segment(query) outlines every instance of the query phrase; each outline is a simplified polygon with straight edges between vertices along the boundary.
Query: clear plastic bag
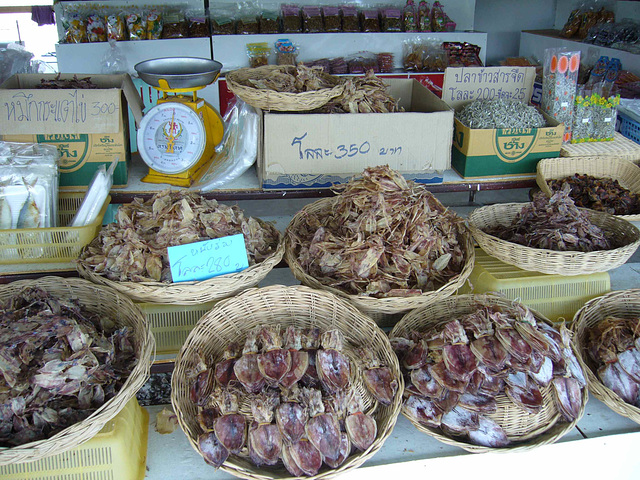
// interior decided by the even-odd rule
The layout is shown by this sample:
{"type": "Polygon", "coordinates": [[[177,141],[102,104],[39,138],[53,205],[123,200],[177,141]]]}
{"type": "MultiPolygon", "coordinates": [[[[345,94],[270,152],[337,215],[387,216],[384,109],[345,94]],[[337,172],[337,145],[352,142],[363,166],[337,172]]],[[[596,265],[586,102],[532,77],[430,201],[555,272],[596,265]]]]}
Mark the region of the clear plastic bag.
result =
{"type": "Polygon", "coordinates": [[[208,169],[197,182],[190,189],[206,192],[219,188],[239,177],[255,163],[257,155],[259,117],[255,109],[236,97],[233,105],[228,109],[225,115],[225,131],[222,141],[218,146],[208,169]]]}

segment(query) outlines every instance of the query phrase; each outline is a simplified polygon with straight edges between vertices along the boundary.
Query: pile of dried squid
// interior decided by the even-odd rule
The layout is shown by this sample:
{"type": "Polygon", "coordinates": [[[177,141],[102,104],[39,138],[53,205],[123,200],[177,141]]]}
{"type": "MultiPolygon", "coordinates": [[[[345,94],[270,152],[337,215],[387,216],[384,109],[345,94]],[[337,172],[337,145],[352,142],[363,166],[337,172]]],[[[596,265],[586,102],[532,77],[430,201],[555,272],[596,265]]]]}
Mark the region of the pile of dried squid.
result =
{"type": "Polygon", "coordinates": [[[83,249],[78,260],[87,268],[114,281],[131,281],[135,282],[152,281],[170,283],[172,279],[168,260],[167,247],[185,244],[243,233],[250,267],[261,262],[277,249],[281,235],[274,226],[253,217],[246,217],[239,207],[220,204],[215,199],[208,199],[198,194],[184,190],[166,190],[155,195],[146,201],[136,197],[132,203],[121,205],[118,210],[115,223],[104,226],[97,237],[83,249]]]}
{"type": "Polygon", "coordinates": [[[438,289],[460,274],[466,262],[466,249],[464,236],[467,232],[463,219],[440,203],[424,186],[406,180],[397,172],[386,166],[366,168],[361,177],[336,188],[338,194],[331,210],[319,212],[307,212],[295,229],[287,228],[291,248],[303,270],[322,284],[340,289],[346,293],[380,298],[385,297],[415,296],[438,289]]]}
{"type": "Polygon", "coordinates": [[[297,328],[289,325],[283,332],[279,325],[263,325],[250,330],[243,345],[234,343],[228,346],[221,361],[209,366],[203,359],[191,374],[190,398],[198,407],[198,421],[203,431],[198,438],[198,448],[205,461],[216,468],[221,466],[231,454],[250,459],[256,466],[275,466],[281,463],[294,476],[316,476],[323,464],[330,468],[339,468],[353,452],[367,450],[377,438],[377,426],[374,408],[364,412],[363,394],[352,382],[362,375],[362,382],[371,396],[382,405],[392,405],[400,385],[392,370],[378,361],[366,348],[358,349],[358,365],[344,352],[345,338],[339,330],[321,331],[317,328],[297,328]],[[204,393],[213,381],[213,393],[204,393]]]}
{"type": "Polygon", "coordinates": [[[498,410],[497,396],[505,396],[525,414],[536,414],[544,408],[543,389],[551,386],[556,407],[566,421],[577,420],[582,408],[582,392],[587,384],[583,371],[571,348],[570,331],[562,325],[558,330],[542,321],[537,322],[531,311],[518,303],[509,308],[487,304],[478,306],[476,311],[452,320],[424,332],[412,332],[406,337],[391,338],[391,342],[399,356],[405,377],[404,411],[421,425],[440,430],[444,435],[479,445],[496,448],[509,446],[513,443],[503,428],[490,416],[498,410]]]}

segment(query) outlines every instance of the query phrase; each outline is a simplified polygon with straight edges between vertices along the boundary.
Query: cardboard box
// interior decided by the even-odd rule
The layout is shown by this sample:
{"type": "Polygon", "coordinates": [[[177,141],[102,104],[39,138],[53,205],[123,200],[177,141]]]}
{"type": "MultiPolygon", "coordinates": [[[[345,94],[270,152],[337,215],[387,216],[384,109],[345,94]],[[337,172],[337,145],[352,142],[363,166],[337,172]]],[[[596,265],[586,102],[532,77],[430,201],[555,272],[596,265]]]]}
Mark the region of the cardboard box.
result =
{"type": "Polygon", "coordinates": [[[338,183],[346,182],[355,175],[359,175],[367,167],[387,164],[415,182],[431,184],[443,182],[443,170],[450,168],[453,127],[453,110],[417,81],[410,79],[386,79],[390,86],[389,93],[398,100],[406,112],[378,114],[325,114],[263,113],[262,138],[258,156],[258,173],[262,187],[266,189],[311,188],[326,188],[338,183]]]}
{"type": "MultiPolygon", "coordinates": [[[[52,79],[57,77],[53,74],[17,74],[6,80],[0,87],[0,135],[3,140],[9,141],[51,144],[57,146],[60,156],[60,188],[64,190],[77,189],[88,186],[98,166],[102,164],[108,166],[117,154],[121,157],[114,174],[114,188],[127,186],[130,157],[128,111],[129,106],[137,122],[142,118],[142,101],[135,88],[129,75],[91,75],[91,81],[98,85],[98,89],[38,89],[41,79],[52,79]]],[[[61,79],[73,78],[73,74],[62,74],[61,79]]]]}
{"type": "MultiPolygon", "coordinates": [[[[543,114],[549,126],[544,128],[471,129],[455,118],[452,157],[452,166],[463,178],[520,176],[524,175],[535,176],[537,162],[543,158],[559,157],[564,131],[564,125],[543,114]]],[[[461,67],[446,69],[443,90],[443,100],[457,111],[467,104],[477,99],[510,98],[526,102],[531,100],[535,75],[535,67],[461,67]]]]}

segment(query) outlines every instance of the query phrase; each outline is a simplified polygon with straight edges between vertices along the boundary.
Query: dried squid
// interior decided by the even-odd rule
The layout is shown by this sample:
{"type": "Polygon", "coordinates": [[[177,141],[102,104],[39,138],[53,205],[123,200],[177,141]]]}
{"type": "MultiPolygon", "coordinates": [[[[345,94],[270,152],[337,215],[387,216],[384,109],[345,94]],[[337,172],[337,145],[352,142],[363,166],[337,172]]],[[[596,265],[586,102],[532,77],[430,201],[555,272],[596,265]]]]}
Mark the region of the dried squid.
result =
{"type": "Polygon", "coordinates": [[[302,328],[290,326],[283,330],[279,324],[268,325],[259,325],[248,331],[240,354],[240,344],[229,344],[213,367],[208,366],[204,355],[199,354],[191,373],[190,398],[197,407],[197,420],[202,432],[197,439],[198,447],[207,463],[219,467],[231,455],[247,458],[256,465],[265,467],[283,465],[292,476],[314,476],[323,468],[339,468],[353,453],[369,451],[378,436],[376,413],[380,405],[394,404],[400,383],[390,366],[382,364],[370,347],[353,347],[340,331],[334,329],[322,332],[316,327],[302,328]],[[358,360],[351,360],[344,350],[348,347],[353,349],[358,360]],[[351,385],[352,380],[361,378],[364,384],[351,385]]]}
{"type": "Polygon", "coordinates": [[[463,219],[444,207],[424,186],[406,180],[397,172],[385,165],[365,169],[361,177],[336,188],[336,200],[330,210],[308,213],[295,227],[286,229],[292,252],[303,270],[322,284],[339,289],[349,294],[377,297],[414,296],[439,288],[458,276],[464,267],[467,256],[465,239],[467,232],[463,219]]]}
{"type": "Polygon", "coordinates": [[[585,347],[589,356],[594,363],[597,376],[606,387],[610,389],[625,402],[640,408],[640,318],[623,318],[608,316],[586,330],[585,347]]]}
{"type": "Polygon", "coordinates": [[[185,244],[237,234],[244,234],[249,266],[260,263],[277,249],[281,234],[271,225],[252,217],[247,217],[239,207],[220,204],[216,201],[186,190],[167,190],[158,193],[146,201],[136,197],[132,203],[120,205],[116,215],[116,222],[104,226],[97,237],[83,249],[78,260],[85,268],[114,281],[153,281],[170,283],[172,279],[168,260],[167,247],[185,244]]]}
{"type": "Polygon", "coordinates": [[[410,332],[409,339],[401,337],[391,339],[405,371],[407,386],[405,390],[404,410],[414,420],[430,428],[439,429],[448,436],[465,439],[475,444],[493,447],[504,447],[512,444],[503,428],[494,419],[499,407],[498,394],[507,399],[515,406],[528,414],[537,414],[544,406],[543,388],[551,388],[556,406],[567,422],[575,421],[582,411],[583,390],[586,386],[584,375],[571,348],[570,332],[562,325],[557,329],[536,320],[531,311],[516,302],[509,306],[477,305],[475,311],[442,323],[439,327],[423,333],[410,332]],[[427,345],[426,362],[418,368],[409,368],[404,357],[410,356],[409,366],[413,363],[412,351],[415,345],[427,345]]]}

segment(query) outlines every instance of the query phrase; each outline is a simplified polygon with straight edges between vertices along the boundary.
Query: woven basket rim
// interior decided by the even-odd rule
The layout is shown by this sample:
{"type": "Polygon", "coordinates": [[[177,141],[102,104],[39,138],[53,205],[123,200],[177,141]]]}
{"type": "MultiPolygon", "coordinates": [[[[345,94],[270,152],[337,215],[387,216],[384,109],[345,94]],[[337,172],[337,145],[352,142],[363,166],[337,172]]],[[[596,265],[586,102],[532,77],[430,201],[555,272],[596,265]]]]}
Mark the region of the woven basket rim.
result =
{"type": "Polygon", "coordinates": [[[294,275],[301,283],[317,289],[325,290],[347,300],[355,305],[362,311],[369,314],[381,313],[386,314],[402,313],[445,297],[449,296],[463,286],[473,269],[475,261],[475,251],[473,238],[469,229],[465,228],[463,232],[465,243],[466,262],[461,272],[436,290],[424,292],[420,295],[408,297],[391,297],[377,298],[364,295],[351,294],[331,286],[325,285],[306,273],[299,265],[297,258],[292,249],[290,237],[293,228],[298,220],[305,216],[310,210],[333,205],[339,199],[335,196],[321,199],[304,206],[291,220],[284,233],[285,253],[285,258],[294,275]]]}
{"type": "Polygon", "coordinates": [[[562,157],[585,156],[594,155],[625,159],[636,161],[640,159],[640,146],[632,140],[626,137],[619,132],[614,132],[614,138],[612,141],[592,142],[574,143],[576,144],[567,143],[563,144],[559,154],[562,157]]]}
{"type": "MultiPolygon", "coordinates": [[[[353,327],[348,320],[357,321],[360,328],[366,325],[367,335],[373,333],[374,337],[366,337],[371,346],[384,346],[384,358],[396,373],[399,385],[394,402],[388,407],[377,406],[384,417],[376,418],[378,425],[378,435],[374,444],[365,451],[353,454],[338,469],[328,469],[325,464],[317,475],[307,478],[314,479],[327,479],[359,466],[376,453],[391,434],[400,412],[404,385],[397,358],[385,333],[369,318],[353,306],[330,293],[313,289],[302,285],[289,286],[273,285],[266,287],[248,289],[236,296],[222,300],[203,316],[191,332],[177,356],[171,383],[171,402],[180,424],[192,447],[200,455],[195,440],[189,432],[186,410],[189,401],[183,390],[187,384],[185,369],[194,355],[194,349],[204,341],[209,346],[215,336],[221,335],[228,341],[233,341],[228,337],[242,338],[258,318],[261,304],[273,309],[274,320],[282,325],[294,324],[296,318],[304,318],[303,323],[319,319],[323,322],[331,322],[332,328],[340,328],[340,322],[335,319],[341,317],[344,326],[353,327]],[[244,315],[244,312],[252,312],[253,318],[244,324],[237,322],[233,315],[244,315]],[[332,320],[323,315],[323,306],[330,309],[337,317],[332,320]]],[[[241,459],[231,457],[220,468],[236,476],[249,479],[294,478],[279,466],[277,470],[251,466],[241,459]]],[[[208,359],[213,363],[221,357],[221,351],[217,351],[215,357],[208,359]]],[[[346,340],[345,349],[350,342],[349,336],[345,333],[346,340]]]]}
{"type": "Polygon", "coordinates": [[[229,89],[249,105],[265,110],[284,111],[309,111],[323,106],[330,100],[340,95],[344,90],[344,85],[341,79],[325,73],[321,74],[326,78],[335,79],[336,85],[330,88],[325,88],[317,90],[297,93],[282,92],[266,89],[260,89],[241,83],[241,78],[245,76],[250,77],[258,77],[273,71],[295,71],[296,67],[289,65],[268,65],[259,67],[235,69],[227,73],[225,77],[229,89]]]}
{"type": "Polygon", "coordinates": [[[587,346],[583,343],[583,339],[580,330],[587,327],[585,324],[587,316],[592,314],[600,317],[599,311],[603,306],[612,305],[627,307],[634,305],[638,306],[638,314],[640,318],[640,288],[613,291],[587,301],[576,313],[571,326],[577,346],[577,357],[582,367],[586,373],[590,392],[612,410],[617,413],[628,418],[636,423],[640,424],[640,408],[626,402],[616,393],[602,383],[593,370],[593,363],[585,350],[587,346]]]}
{"type": "Polygon", "coordinates": [[[111,287],[137,301],[156,303],[169,303],[189,305],[219,300],[225,298],[245,289],[257,285],[282,260],[285,250],[283,235],[278,231],[279,240],[276,249],[263,260],[239,272],[216,276],[206,280],[170,283],[156,282],[138,282],[128,281],[118,282],[96,273],[91,269],[86,267],[79,259],[76,263],[77,270],[81,276],[95,283],[111,287]]]}
{"type": "MultiPolygon", "coordinates": [[[[636,194],[640,194],[640,167],[631,161],[623,158],[592,155],[588,156],[558,157],[541,159],[537,165],[536,184],[549,198],[553,193],[549,186],[549,181],[564,178],[577,173],[591,175],[602,178],[607,177],[616,180],[625,188],[636,194]],[[557,172],[552,171],[553,167],[560,167],[557,172]]],[[[631,214],[614,216],[630,221],[640,221],[640,214],[631,214]]]]}
{"type": "Polygon", "coordinates": [[[586,252],[557,251],[526,246],[504,240],[487,233],[476,224],[477,218],[487,212],[500,211],[502,218],[509,222],[529,203],[526,203],[507,203],[491,205],[480,207],[471,212],[467,220],[473,236],[483,250],[488,254],[497,258],[506,263],[512,264],[526,270],[531,270],[554,274],[573,275],[608,271],[626,262],[640,245],[640,230],[630,222],[607,213],[581,208],[591,219],[598,218],[605,222],[622,227],[633,235],[633,240],[615,249],[586,252]],[[566,262],[558,266],[553,264],[554,260],[566,262]],[[518,261],[514,260],[511,255],[518,255],[518,261]],[[567,259],[571,261],[570,265],[566,264],[567,259]]]}
{"type": "MultiPolygon", "coordinates": [[[[553,423],[542,428],[537,429],[525,436],[526,440],[516,442],[509,446],[497,448],[477,445],[450,437],[435,429],[422,425],[415,419],[408,415],[403,406],[402,413],[418,430],[444,443],[459,447],[471,453],[484,453],[488,452],[507,453],[527,451],[540,446],[554,443],[575,427],[584,414],[588,398],[588,388],[584,387],[582,391],[582,404],[580,412],[577,418],[571,422],[561,421],[560,414],[556,413],[553,423]]],[[[460,304],[464,307],[466,302],[470,308],[475,303],[519,304],[516,300],[511,300],[496,294],[459,294],[443,300],[448,304],[460,304]]],[[[389,334],[390,338],[403,335],[407,330],[409,321],[417,317],[430,306],[416,309],[408,313],[400,320],[389,334]]],[[[533,308],[527,307],[533,314],[537,321],[544,321],[550,325],[554,324],[542,314],[533,308]]],[[[578,356],[577,348],[572,344],[573,353],[578,356]]],[[[436,324],[444,323],[448,319],[439,319],[436,324]]],[[[549,384],[548,388],[552,388],[549,384]]]]}
{"type": "MultiPolygon", "coordinates": [[[[118,392],[86,418],[60,431],[51,437],[14,447],[0,447],[0,465],[34,461],[70,450],[93,438],[100,430],[122,410],[149,378],[151,364],[155,356],[155,340],[142,312],[134,302],[114,289],[97,285],[87,280],[79,278],[65,278],[54,276],[45,276],[37,279],[21,280],[0,287],[0,291],[10,289],[17,292],[28,286],[39,286],[52,292],[68,290],[74,290],[74,297],[78,298],[77,291],[83,289],[94,292],[93,296],[98,298],[107,297],[117,301],[119,306],[125,305],[127,313],[135,314],[134,325],[134,333],[137,343],[137,359],[130,374],[118,392]]],[[[121,321],[122,316],[116,319],[121,321]]]]}

